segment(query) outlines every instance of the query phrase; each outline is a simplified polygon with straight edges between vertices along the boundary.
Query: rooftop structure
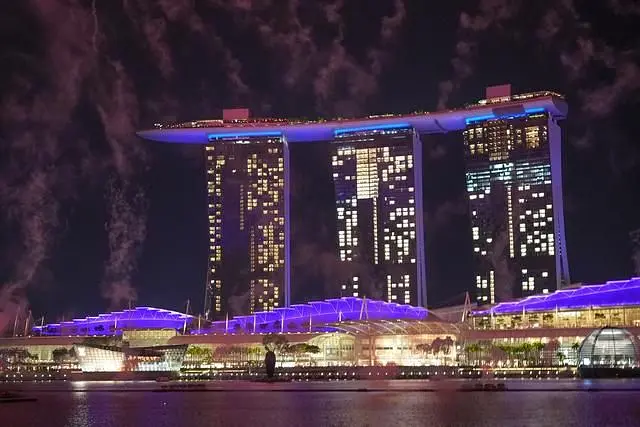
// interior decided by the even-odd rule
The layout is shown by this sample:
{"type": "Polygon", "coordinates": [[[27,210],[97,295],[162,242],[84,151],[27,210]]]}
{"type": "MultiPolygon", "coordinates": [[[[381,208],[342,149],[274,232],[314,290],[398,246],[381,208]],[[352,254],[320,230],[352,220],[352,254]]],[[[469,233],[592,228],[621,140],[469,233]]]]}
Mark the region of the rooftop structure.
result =
{"type": "Polygon", "coordinates": [[[403,115],[388,114],[371,116],[362,118],[323,120],[268,119],[214,120],[198,120],[175,124],[156,124],[154,129],[139,131],[138,135],[146,139],[162,142],[207,144],[213,140],[226,138],[266,136],[283,137],[289,143],[324,141],[332,140],[338,133],[412,127],[419,133],[443,133],[464,130],[468,124],[476,121],[503,117],[508,118],[526,114],[547,111],[553,118],[562,119],[566,117],[568,107],[563,97],[555,92],[545,91],[482,100],[462,109],[442,111],[433,113],[419,112],[403,115]]]}
{"type": "Polygon", "coordinates": [[[608,307],[640,306],[640,276],[629,280],[611,281],[597,285],[588,285],[563,289],[549,294],[535,295],[516,301],[500,303],[490,308],[473,312],[473,316],[516,314],[535,311],[569,310],[608,307]]]}
{"type": "Polygon", "coordinates": [[[309,331],[310,325],[313,332],[327,332],[326,327],[331,324],[350,321],[376,321],[427,320],[430,315],[427,309],[420,307],[352,297],[345,297],[292,305],[287,308],[277,308],[272,311],[257,312],[251,315],[241,316],[222,321],[211,322],[209,327],[197,329],[197,319],[193,316],[169,310],[147,307],[141,307],[63,322],[32,327],[32,331],[37,335],[53,336],[70,335],[89,335],[108,336],[119,335],[123,330],[144,329],[171,329],[179,331],[194,328],[193,334],[222,333],[251,333],[292,332],[309,331]]]}
{"type": "Polygon", "coordinates": [[[350,321],[387,321],[391,322],[401,320],[427,320],[430,312],[425,308],[402,304],[351,297],[341,298],[310,302],[305,304],[295,304],[285,308],[277,308],[272,311],[254,313],[254,315],[240,316],[224,321],[213,322],[210,328],[195,333],[246,333],[293,332],[324,332],[338,330],[329,325],[350,321]]]}
{"type": "Polygon", "coordinates": [[[193,316],[169,310],[147,307],[135,307],[137,308],[119,311],[57,323],[33,327],[32,330],[35,334],[56,336],[65,335],[101,335],[105,336],[116,335],[127,329],[170,329],[179,330],[190,324],[194,320],[193,316]]]}

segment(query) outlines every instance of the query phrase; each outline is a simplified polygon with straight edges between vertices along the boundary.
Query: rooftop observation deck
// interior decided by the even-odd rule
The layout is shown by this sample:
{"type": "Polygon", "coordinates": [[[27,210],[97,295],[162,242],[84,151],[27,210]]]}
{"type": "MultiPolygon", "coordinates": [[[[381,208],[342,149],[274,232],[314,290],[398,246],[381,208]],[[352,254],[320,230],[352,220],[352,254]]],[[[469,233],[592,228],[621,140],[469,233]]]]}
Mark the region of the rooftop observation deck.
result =
{"type": "Polygon", "coordinates": [[[566,117],[569,108],[563,96],[553,92],[544,91],[482,100],[459,109],[434,112],[418,112],[402,115],[387,114],[358,118],[309,121],[310,120],[282,119],[213,120],[200,120],[182,123],[168,124],[158,124],[152,129],[139,131],[138,135],[144,139],[161,142],[205,144],[213,140],[235,137],[270,136],[282,136],[290,143],[325,141],[333,139],[336,134],[358,131],[411,127],[421,134],[435,134],[462,130],[471,122],[491,119],[516,117],[521,115],[547,112],[553,118],[560,120],[566,117]]]}

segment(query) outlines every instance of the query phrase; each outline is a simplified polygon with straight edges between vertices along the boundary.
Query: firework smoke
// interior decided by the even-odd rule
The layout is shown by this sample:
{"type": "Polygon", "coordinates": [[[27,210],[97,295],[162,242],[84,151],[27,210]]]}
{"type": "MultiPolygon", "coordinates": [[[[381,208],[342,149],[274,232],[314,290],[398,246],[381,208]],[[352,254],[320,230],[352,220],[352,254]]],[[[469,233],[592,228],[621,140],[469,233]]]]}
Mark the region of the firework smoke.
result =
{"type": "MultiPolygon", "coordinates": [[[[640,89],[640,69],[638,65],[639,50],[636,45],[625,51],[617,51],[600,38],[595,35],[589,23],[582,18],[573,0],[564,0],[555,2],[540,2],[541,9],[545,10],[532,33],[549,49],[557,50],[561,63],[568,73],[569,82],[574,88],[578,88],[582,98],[581,105],[588,117],[598,118],[608,115],[622,102],[640,89]],[[601,66],[616,71],[612,81],[601,83],[595,87],[585,86],[589,71],[595,66],[601,66]]],[[[520,1],[494,0],[480,0],[477,13],[462,12],[460,16],[459,31],[460,37],[456,45],[454,58],[452,59],[453,75],[452,79],[440,83],[440,92],[438,102],[438,109],[446,108],[449,98],[453,91],[459,89],[462,83],[473,74],[481,35],[492,30],[498,34],[505,33],[504,25],[531,12],[529,3],[520,1]]],[[[620,0],[609,0],[608,5],[612,13],[628,16],[638,14],[640,8],[631,2],[620,0]]]]}
{"type": "Polygon", "coordinates": [[[137,258],[146,234],[146,202],[143,194],[139,188],[132,188],[124,181],[112,180],[107,193],[107,200],[110,207],[109,218],[106,228],[108,234],[109,252],[109,258],[106,264],[105,275],[103,283],[103,296],[110,301],[112,309],[118,309],[136,300],[137,294],[132,284],[132,276],[135,270],[137,258]]]}
{"type": "Polygon", "coordinates": [[[455,46],[455,55],[451,61],[453,69],[453,75],[452,79],[439,83],[439,96],[436,109],[441,110],[446,108],[449,98],[454,91],[459,89],[462,82],[471,76],[474,71],[474,62],[477,52],[479,35],[484,32],[497,27],[514,16],[517,11],[518,1],[502,0],[479,0],[479,12],[475,14],[470,14],[466,12],[462,12],[459,19],[459,38],[455,46]]]}

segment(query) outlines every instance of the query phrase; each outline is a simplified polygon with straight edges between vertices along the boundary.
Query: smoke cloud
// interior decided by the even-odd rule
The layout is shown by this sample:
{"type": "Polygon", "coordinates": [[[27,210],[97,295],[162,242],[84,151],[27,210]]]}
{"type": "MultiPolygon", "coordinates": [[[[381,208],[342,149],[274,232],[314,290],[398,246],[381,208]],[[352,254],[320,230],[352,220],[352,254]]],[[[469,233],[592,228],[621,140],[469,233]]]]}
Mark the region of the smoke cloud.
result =
{"type": "MultiPolygon", "coordinates": [[[[7,141],[6,150],[7,162],[3,162],[1,196],[7,223],[16,225],[20,232],[16,265],[10,284],[2,287],[0,307],[26,307],[25,292],[28,287],[37,284],[39,272],[43,267],[58,229],[60,205],[77,197],[78,186],[86,180],[103,184],[106,175],[113,173],[127,181],[134,171],[143,169],[144,157],[141,150],[132,148],[133,132],[137,126],[138,108],[135,91],[122,65],[101,54],[106,37],[100,26],[100,9],[95,1],[89,3],[35,0],[24,4],[22,13],[41,31],[43,47],[31,53],[22,52],[15,64],[8,63],[6,69],[9,88],[0,105],[3,138],[7,141]],[[96,129],[85,128],[78,119],[79,110],[88,108],[99,116],[111,154],[106,156],[103,149],[84,143],[83,133],[96,139],[96,129]]],[[[125,248],[110,257],[116,263],[123,263],[121,253],[129,251],[130,243],[123,241],[129,236],[137,243],[140,233],[139,219],[133,220],[133,231],[122,232],[123,222],[128,212],[137,212],[136,208],[126,208],[126,199],[119,195],[107,199],[114,204],[109,211],[115,216],[108,223],[119,230],[108,237],[113,251],[114,242],[121,242],[125,248]]],[[[124,286],[120,284],[111,294],[120,295],[124,286]]],[[[135,204],[139,198],[139,192],[133,192],[135,204]]],[[[114,268],[109,267],[109,274],[113,275],[114,268]]]]}
{"type": "Polygon", "coordinates": [[[455,54],[451,61],[453,72],[452,78],[439,84],[439,95],[437,105],[438,110],[445,109],[452,93],[460,88],[461,84],[474,73],[474,63],[479,47],[479,37],[481,33],[500,27],[505,21],[509,20],[518,12],[519,1],[501,0],[480,0],[477,13],[473,14],[466,12],[461,13],[459,19],[459,38],[455,46],[455,54]]]}
{"type": "MultiPolygon", "coordinates": [[[[582,17],[573,0],[567,0],[539,3],[540,10],[544,10],[539,19],[535,19],[535,11],[528,2],[500,0],[480,0],[476,13],[462,12],[459,19],[459,38],[452,61],[453,77],[440,83],[440,92],[438,102],[438,109],[446,108],[450,95],[461,87],[461,84],[473,74],[481,37],[484,33],[491,32],[500,35],[506,35],[505,25],[516,20],[524,22],[522,14],[532,15],[535,27],[533,33],[548,49],[557,51],[562,65],[567,72],[568,82],[574,89],[578,89],[582,99],[580,104],[588,117],[599,118],[609,115],[622,102],[639,89],[640,76],[638,62],[640,51],[636,43],[630,43],[629,49],[617,50],[596,34],[589,22],[582,17]],[[599,84],[589,87],[585,83],[594,67],[602,67],[613,71],[613,77],[608,81],[598,78],[599,84]]],[[[613,14],[628,16],[640,14],[639,7],[632,2],[621,0],[609,0],[608,7],[613,14]]]]}
{"type": "Polygon", "coordinates": [[[111,309],[119,309],[137,299],[137,294],[132,284],[132,276],[135,270],[137,258],[146,235],[146,201],[142,190],[138,187],[132,187],[125,181],[113,179],[107,192],[107,200],[110,207],[109,218],[106,227],[110,253],[106,265],[103,286],[103,296],[110,301],[111,309]]]}

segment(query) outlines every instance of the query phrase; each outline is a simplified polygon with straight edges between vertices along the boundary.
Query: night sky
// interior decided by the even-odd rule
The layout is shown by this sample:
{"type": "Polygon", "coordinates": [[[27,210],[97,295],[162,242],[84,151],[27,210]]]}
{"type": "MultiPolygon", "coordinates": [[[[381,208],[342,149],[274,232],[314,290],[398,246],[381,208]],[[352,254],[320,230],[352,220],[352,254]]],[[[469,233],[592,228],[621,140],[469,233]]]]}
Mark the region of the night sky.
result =
{"type": "MultiPolygon", "coordinates": [[[[634,269],[628,232],[640,227],[640,8],[633,0],[484,0],[449,2],[414,0],[92,0],[5,0],[0,8],[0,284],[0,330],[17,309],[29,309],[50,319],[98,313],[137,298],[137,304],[183,310],[188,298],[196,311],[202,310],[207,256],[206,189],[202,147],[151,143],[136,138],[135,130],[151,127],[154,122],[220,117],[222,108],[249,107],[253,116],[318,118],[460,107],[483,97],[487,85],[512,83],[515,93],[550,89],[566,95],[571,111],[564,127],[564,191],[568,250],[572,282],[594,282],[631,277],[634,269]]],[[[461,134],[425,137],[424,171],[429,305],[462,303],[464,290],[472,288],[471,239],[465,194],[461,134]]],[[[331,279],[336,270],[333,193],[327,144],[306,144],[293,147],[293,302],[320,298],[333,287],[331,279]]]]}

